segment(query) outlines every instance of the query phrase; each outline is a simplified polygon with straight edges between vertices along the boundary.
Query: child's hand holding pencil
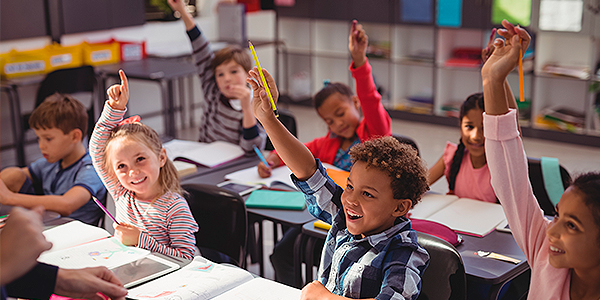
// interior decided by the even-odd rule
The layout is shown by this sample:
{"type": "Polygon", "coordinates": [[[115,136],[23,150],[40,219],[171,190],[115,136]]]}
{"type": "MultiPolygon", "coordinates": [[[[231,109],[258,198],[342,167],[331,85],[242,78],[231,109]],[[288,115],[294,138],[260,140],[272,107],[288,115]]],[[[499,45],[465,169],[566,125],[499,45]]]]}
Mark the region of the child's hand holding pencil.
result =
{"type": "Polygon", "coordinates": [[[252,104],[254,115],[262,122],[266,120],[270,120],[272,118],[276,119],[276,115],[273,113],[274,109],[273,108],[277,101],[279,96],[277,87],[273,78],[269,72],[265,70],[262,70],[265,80],[265,82],[269,89],[272,98],[269,97],[264,86],[259,86],[258,82],[262,82],[257,66],[248,72],[250,77],[245,80],[250,84],[253,90],[253,97],[252,104]],[[273,100],[273,104],[271,104],[271,99],[273,100]]]}

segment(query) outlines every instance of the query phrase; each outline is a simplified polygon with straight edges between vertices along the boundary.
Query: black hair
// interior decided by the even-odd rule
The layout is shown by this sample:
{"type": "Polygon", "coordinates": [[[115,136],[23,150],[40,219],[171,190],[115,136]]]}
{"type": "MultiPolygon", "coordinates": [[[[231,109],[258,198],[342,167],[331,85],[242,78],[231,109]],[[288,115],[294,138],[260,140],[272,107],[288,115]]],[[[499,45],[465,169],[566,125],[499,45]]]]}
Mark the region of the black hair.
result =
{"type": "MultiPolygon", "coordinates": [[[[600,228],[600,172],[589,172],[578,176],[571,184],[570,187],[574,188],[576,191],[582,198],[587,207],[589,208],[592,213],[596,225],[600,228]]],[[[598,238],[600,244],[600,235],[598,238]]]]}
{"type": "Polygon", "coordinates": [[[324,102],[327,98],[335,93],[339,93],[344,96],[347,96],[350,100],[354,94],[351,89],[348,85],[338,82],[333,83],[327,83],[313,98],[313,103],[314,107],[318,110],[319,108],[324,102]]]}
{"type": "MultiPolygon", "coordinates": [[[[456,177],[460,169],[460,168],[464,154],[465,146],[460,137],[459,142],[457,149],[454,154],[450,168],[449,176],[448,180],[450,192],[454,192],[456,177]]],[[[460,108],[459,123],[459,127],[462,122],[463,117],[472,109],[480,109],[484,112],[484,106],[483,93],[474,93],[467,97],[467,98],[462,104],[460,108]]]]}

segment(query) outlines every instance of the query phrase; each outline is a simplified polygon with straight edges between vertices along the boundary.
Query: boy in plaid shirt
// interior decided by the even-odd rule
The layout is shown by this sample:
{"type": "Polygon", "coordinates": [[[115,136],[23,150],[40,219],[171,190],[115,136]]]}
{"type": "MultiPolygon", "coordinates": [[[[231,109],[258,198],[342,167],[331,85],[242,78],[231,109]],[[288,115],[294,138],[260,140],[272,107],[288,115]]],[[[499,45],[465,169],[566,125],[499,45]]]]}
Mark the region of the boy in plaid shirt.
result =
{"type": "MultiPolygon", "coordinates": [[[[311,214],[332,225],[323,250],[318,280],[306,285],[302,291],[302,299],[358,298],[395,299],[416,299],[420,291],[422,274],[428,264],[429,254],[418,245],[416,234],[405,215],[420,199],[422,194],[428,189],[426,171],[422,161],[411,147],[400,143],[391,136],[368,141],[352,148],[350,154],[354,162],[344,190],[329,178],[319,160],[315,160],[310,151],[288,131],[275,117],[264,88],[256,83],[261,82],[256,67],[249,72],[251,77],[247,80],[253,87],[253,111],[265,129],[279,155],[293,173],[292,177],[299,189],[304,193],[311,214]]],[[[263,70],[274,100],[278,98],[277,88],[270,74],[263,70]]]]}

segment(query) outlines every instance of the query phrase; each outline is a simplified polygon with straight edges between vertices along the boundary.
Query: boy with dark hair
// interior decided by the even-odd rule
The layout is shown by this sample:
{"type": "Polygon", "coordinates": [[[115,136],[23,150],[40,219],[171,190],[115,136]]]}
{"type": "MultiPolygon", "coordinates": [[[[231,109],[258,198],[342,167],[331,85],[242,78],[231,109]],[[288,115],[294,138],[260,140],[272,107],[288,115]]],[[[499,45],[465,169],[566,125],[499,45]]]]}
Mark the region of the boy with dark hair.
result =
{"type": "Polygon", "coordinates": [[[167,0],[173,10],[179,12],[184,23],[193,49],[193,56],[198,72],[204,94],[204,99],[202,103],[203,113],[200,124],[199,133],[199,142],[225,141],[239,145],[247,153],[253,153],[253,144],[263,150],[266,143],[266,135],[252,113],[251,104],[251,89],[245,82],[247,74],[251,66],[251,58],[245,50],[238,46],[228,46],[214,53],[211,49],[209,42],[196,25],[191,15],[185,8],[184,0],[167,0]]]}
{"type": "Polygon", "coordinates": [[[47,210],[56,212],[92,225],[97,225],[103,214],[99,207],[93,202],[91,196],[95,197],[104,204],[106,203],[106,190],[92,165],[92,161],[82,141],[87,128],[88,116],[86,109],[79,101],[67,95],[56,93],[49,97],[33,111],[28,122],[38,138],[38,145],[44,157],[23,168],[11,167],[0,171],[0,204],[26,207],[31,208],[41,205],[47,210]]]}
{"type": "MultiPolygon", "coordinates": [[[[429,255],[417,242],[417,236],[406,216],[408,212],[420,199],[422,194],[428,190],[426,168],[414,149],[408,145],[400,144],[394,137],[385,137],[367,141],[353,147],[350,151],[353,164],[344,190],[329,177],[318,159],[314,159],[312,153],[285,128],[274,115],[264,88],[255,82],[258,77],[258,69],[249,71],[251,77],[247,81],[253,86],[253,112],[263,125],[280,157],[293,173],[292,178],[298,188],[304,193],[309,212],[314,216],[332,225],[325,243],[319,268],[318,280],[308,284],[302,290],[302,299],[340,299],[334,295],[350,298],[405,299],[417,299],[421,286],[421,276],[429,261],[429,255]]],[[[274,100],[278,98],[277,88],[270,74],[265,71],[265,76],[274,100]]]]}

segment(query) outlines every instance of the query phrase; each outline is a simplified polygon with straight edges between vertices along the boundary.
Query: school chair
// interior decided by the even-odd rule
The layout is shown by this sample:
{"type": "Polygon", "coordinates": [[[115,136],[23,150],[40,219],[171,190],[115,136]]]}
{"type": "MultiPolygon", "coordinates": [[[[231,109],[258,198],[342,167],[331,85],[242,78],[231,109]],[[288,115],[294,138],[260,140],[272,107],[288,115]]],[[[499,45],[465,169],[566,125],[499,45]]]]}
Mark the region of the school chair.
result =
{"type": "Polygon", "coordinates": [[[561,165],[559,165],[557,161],[553,164],[547,164],[544,160],[552,158],[536,158],[528,157],[528,161],[529,177],[533,192],[538,201],[539,204],[545,215],[555,215],[555,202],[557,203],[562,193],[571,182],[571,177],[568,171],[561,165]]]}
{"type": "MultiPolygon", "coordinates": [[[[297,125],[296,120],[293,114],[289,110],[281,108],[278,108],[279,117],[278,118],[285,127],[296,137],[297,137],[297,125]]],[[[269,137],[267,137],[266,145],[265,150],[274,150],[274,148],[271,141],[269,137]]]]}
{"type": "Polygon", "coordinates": [[[392,136],[398,140],[401,143],[409,145],[414,149],[417,151],[417,154],[420,158],[420,152],[418,147],[415,141],[411,138],[410,137],[399,134],[393,133],[392,136]]]}
{"type": "MultiPolygon", "coordinates": [[[[97,100],[97,82],[95,73],[93,67],[87,65],[74,68],[60,69],[47,74],[45,78],[41,83],[37,91],[35,105],[34,109],[38,107],[47,97],[57,92],[64,94],[68,94],[83,93],[90,94],[91,98],[91,102],[88,108],[88,132],[84,133],[84,137],[90,137],[95,125],[96,116],[101,111],[102,107],[95,108],[97,100]]],[[[22,139],[24,145],[32,143],[36,141],[35,139],[26,139],[26,132],[30,129],[28,124],[32,112],[22,115],[21,131],[22,139]]],[[[77,95],[75,98],[85,104],[77,95]]]]}
{"type": "Polygon", "coordinates": [[[430,256],[430,262],[422,277],[421,293],[417,299],[423,300],[434,299],[447,299],[451,300],[466,299],[466,276],[463,262],[459,252],[449,243],[439,238],[421,232],[417,232],[418,243],[427,250],[430,256]]]}
{"type": "Polygon", "coordinates": [[[214,185],[204,184],[185,184],[181,186],[187,193],[185,196],[193,216],[200,228],[196,234],[195,232],[196,245],[200,250],[202,256],[212,261],[219,263],[231,263],[245,269],[246,262],[247,218],[247,214],[244,201],[239,194],[214,185]]]}

